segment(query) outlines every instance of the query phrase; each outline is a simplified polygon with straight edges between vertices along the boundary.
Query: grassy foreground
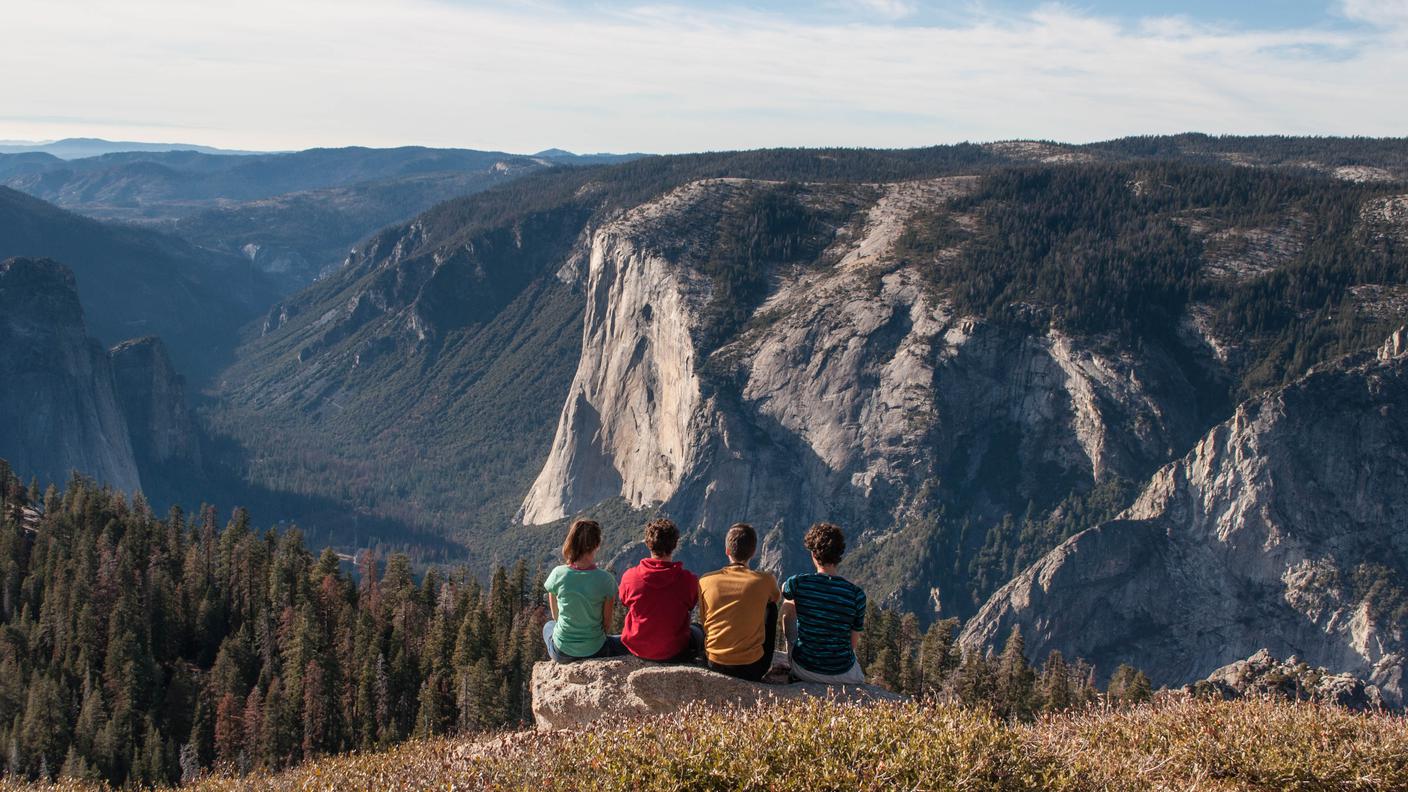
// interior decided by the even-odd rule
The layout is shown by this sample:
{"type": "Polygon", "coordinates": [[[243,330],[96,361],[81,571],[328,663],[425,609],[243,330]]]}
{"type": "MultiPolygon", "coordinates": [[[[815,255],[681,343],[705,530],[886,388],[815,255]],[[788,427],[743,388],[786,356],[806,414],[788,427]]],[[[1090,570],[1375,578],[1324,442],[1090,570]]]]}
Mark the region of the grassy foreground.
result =
{"type": "MultiPolygon", "coordinates": [[[[277,775],[205,779],[186,790],[384,790],[388,789],[653,790],[1194,790],[1408,790],[1408,720],[1401,716],[1355,714],[1332,707],[1264,701],[1220,702],[1177,700],[1121,711],[1096,710],[1045,718],[1033,724],[1010,724],[956,705],[904,704],[860,707],[812,701],[739,711],[688,711],[655,719],[605,725],[589,733],[518,733],[495,738],[421,741],[381,753],[347,755],[310,763],[277,775]]],[[[2,792],[22,789],[89,790],[73,783],[34,787],[0,780],[2,792]]]]}

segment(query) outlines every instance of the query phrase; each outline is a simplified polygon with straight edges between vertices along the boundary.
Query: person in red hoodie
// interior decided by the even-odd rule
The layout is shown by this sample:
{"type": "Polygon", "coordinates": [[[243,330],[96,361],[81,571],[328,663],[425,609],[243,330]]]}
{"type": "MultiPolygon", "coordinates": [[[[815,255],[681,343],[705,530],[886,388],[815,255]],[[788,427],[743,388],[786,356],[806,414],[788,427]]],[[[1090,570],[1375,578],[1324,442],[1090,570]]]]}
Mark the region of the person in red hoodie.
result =
{"type": "Polygon", "coordinates": [[[690,622],[690,615],[699,598],[698,578],[672,559],[679,535],[677,527],[669,519],[657,518],[645,525],[644,542],[652,555],[624,573],[619,588],[619,598],[627,610],[620,640],[630,653],[645,660],[661,662],[686,663],[693,661],[703,646],[703,630],[690,622]]]}

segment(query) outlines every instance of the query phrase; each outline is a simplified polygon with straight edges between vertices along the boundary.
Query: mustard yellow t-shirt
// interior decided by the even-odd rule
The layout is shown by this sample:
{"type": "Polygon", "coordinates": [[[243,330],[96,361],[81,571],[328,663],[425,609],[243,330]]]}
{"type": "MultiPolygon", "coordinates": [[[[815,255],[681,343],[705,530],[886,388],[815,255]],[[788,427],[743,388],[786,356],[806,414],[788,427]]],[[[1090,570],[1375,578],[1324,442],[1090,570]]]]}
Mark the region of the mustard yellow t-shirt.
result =
{"type": "Polygon", "coordinates": [[[772,574],[752,570],[743,564],[732,564],[700,577],[699,620],[705,634],[705,651],[709,661],[725,665],[746,665],[762,659],[765,635],[767,603],[780,601],[780,593],[776,579],[772,574]]]}

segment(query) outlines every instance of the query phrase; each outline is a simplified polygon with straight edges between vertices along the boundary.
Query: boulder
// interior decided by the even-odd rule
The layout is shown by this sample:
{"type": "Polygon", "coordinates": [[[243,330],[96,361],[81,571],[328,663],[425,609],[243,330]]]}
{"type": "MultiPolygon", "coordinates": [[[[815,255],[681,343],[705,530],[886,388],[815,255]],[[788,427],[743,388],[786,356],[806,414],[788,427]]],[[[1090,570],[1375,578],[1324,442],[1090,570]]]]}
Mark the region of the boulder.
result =
{"type": "Polygon", "coordinates": [[[533,711],[537,729],[575,729],[605,718],[643,716],[671,713],[691,704],[710,706],[742,706],[801,699],[809,696],[855,702],[905,700],[902,696],[871,685],[830,686],[812,683],[773,684],[748,682],[719,674],[701,666],[659,664],[631,657],[582,661],[570,664],[540,662],[534,667],[532,683],[533,711]]]}

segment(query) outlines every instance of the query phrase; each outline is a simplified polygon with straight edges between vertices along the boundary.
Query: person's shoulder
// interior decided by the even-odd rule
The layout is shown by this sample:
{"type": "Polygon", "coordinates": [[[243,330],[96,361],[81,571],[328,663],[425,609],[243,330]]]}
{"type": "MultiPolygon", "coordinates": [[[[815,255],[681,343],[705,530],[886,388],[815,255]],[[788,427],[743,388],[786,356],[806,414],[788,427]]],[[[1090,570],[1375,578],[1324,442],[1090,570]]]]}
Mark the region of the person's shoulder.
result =
{"type": "Polygon", "coordinates": [[[556,583],[562,579],[570,568],[568,565],[562,564],[553,568],[545,578],[545,586],[550,586],[556,583]]]}
{"type": "Polygon", "coordinates": [[[787,590],[794,590],[800,585],[817,576],[810,573],[797,573],[785,578],[781,586],[787,590]]]}
{"type": "Polygon", "coordinates": [[[756,583],[769,583],[776,585],[776,577],[770,572],[764,570],[752,569],[750,568],[743,571],[747,578],[756,583]]]}

